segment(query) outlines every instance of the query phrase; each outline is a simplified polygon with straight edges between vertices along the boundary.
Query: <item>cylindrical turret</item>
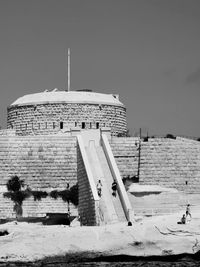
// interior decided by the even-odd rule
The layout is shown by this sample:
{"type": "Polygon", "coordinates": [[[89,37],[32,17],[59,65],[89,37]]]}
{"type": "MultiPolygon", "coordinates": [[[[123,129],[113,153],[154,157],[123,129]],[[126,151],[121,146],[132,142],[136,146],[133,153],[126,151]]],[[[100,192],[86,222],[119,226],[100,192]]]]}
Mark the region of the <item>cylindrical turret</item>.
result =
{"type": "Polygon", "coordinates": [[[55,134],[66,129],[77,127],[84,129],[96,129],[104,127],[111,127],[111,134],[116,136],[125,134],[127,130],[126,113],[126,108],[119,100],[118,95],[95,93],[89,90],[69,91],[60,91],[54,90],[49,92],[47,90],[44,92],[34,94],[26,95],[18,99],[8,107],[7,126],[8,129],[15,129],[17,135],[34,135],[55,134]]]}

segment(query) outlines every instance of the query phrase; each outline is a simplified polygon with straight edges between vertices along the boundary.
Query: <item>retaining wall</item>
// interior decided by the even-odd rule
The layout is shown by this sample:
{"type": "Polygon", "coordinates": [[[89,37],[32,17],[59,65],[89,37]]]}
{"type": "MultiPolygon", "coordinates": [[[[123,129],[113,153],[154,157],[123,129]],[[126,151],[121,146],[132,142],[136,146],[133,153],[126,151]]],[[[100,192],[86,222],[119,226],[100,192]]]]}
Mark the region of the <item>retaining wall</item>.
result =
{"type": "MultiPolygon", "coordinates": [[[[147,142],[141,141],[141,148],[139,183],[149,185],[160,185],[166,187],[171,187],[187,193],[200,193],[200,142],[184,138],[177,137],[176,139],[162,138],[149,138],[147,142]]],[[[112,150],[123,178],[128,175],[133,176],[138,174],[138,168],[139,150],[138,139],[133,137],[127,138],[117,138],[113,137],[111,141],[112,150]]]]}
{"type": "MultiPolygon", "coordinates": [[[[3,194],[6,190],[6,183],[12,176],[17,175],[20,179],[24,181],[25,186],[29,186],[32,190],[41,191],[61,190],[66,189],[68,182],[70,187],[77,183],[77,167],[76,144],[76,137],[69,137],[64,135],[34,136],[28,136],[0,135],[0,185],[1,189],[0,200],[0,217],[12,217],[16,215],[13,212],[13,202],[10,200],[3,197],[3,194]]],[[[48,197],[39,201],[34,201],[31,197],[23,202],[23,216],[40,216],[48,212],[57,212],[66,213],[68,208],[67,204],[60,199],[55,200],[49,197],[48,197]]],[[[73,207],[72,213],[77,213],[73,207]]]]}

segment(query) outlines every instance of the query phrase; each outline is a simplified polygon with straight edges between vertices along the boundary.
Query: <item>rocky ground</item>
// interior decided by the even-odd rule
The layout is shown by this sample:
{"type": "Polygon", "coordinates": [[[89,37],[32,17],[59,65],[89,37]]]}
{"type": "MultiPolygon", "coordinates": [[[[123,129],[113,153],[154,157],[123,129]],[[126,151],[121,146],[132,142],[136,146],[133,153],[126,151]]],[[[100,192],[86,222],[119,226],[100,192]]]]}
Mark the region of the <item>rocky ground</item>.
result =
{"type": "Polygon", "coordinates": [[[177,214],[160,216],[136,218],[136,222],[131,226],[127,226],[127,223],[122,223],[97,227],[81,227],[75,222],[71,227],[67,226],[59,225],[48,226],[37,223],[11,222],[0,225],[0,232],[7,231],[9,235],[0,236],[0,262],[12,262],[20,261],[27,262],[39,260],[49,257],[79,254],[89,254],[94,256],[101,255],[101,256],[114,255],[143,256],[160,255],[164,256],[169,255],[175,255],[185,253],[193,254],[200,250],[200,213],[198,210],[193,212],[191,221],[184,225],[177,224],[182,215],[182,212],[177,214]]]}

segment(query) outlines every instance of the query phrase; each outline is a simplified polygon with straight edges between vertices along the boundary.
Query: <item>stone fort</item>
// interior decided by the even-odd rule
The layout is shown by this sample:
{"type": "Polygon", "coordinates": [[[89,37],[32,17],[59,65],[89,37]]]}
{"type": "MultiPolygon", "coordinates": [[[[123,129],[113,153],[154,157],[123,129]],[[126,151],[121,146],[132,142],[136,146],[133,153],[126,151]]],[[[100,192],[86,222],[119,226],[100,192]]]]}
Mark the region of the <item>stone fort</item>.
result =
{"type": "Polygon", "coordinates": [[[98,225],[102,223],[114,222],[118,219],[131,220],[133,213],[132,208],[138,215],[148,210],[149,198],[144,195],[139,197],[127,194],[121,179],[141,185],[159,185],[164,187],[177,189],[180,193],[178,199],[176,194],[162,196],[150,196],[152,203],[160,203],[156,212],[166,212],[175,208],[174,203],[179,205],[186,195],[194,204],[199,202],[200,182],[200,141],[180,137],[170,138],[149,138],[127,137],[126,107],[120,101],[118,95],[97,93],[90,90],[62,91],[54,90],[22,96],[9,106],[7,110],[7,129],[0,130],[0,218],[11,218],[16,216],[13,210],[13,202],[2,195],[7,191],[6,185],[9,179],[15,175],[24,181],[25,185],[36,191],[64,190],[67,185],[72,186],[78,183],[79,193],[79,207],[64,202],[61,198],[54,199],[49,196],[37,202],[31,197],[23,201],[23,217],[39,217],[49,213],[66,213],[70,206],[70,212],[74,215],[80,214],[83,225],[98,225]],[[113,180],[117,180],[119,199],[112,200],[109,187],[113,180]],[[96,183],[101,177],[103,185],[103,196],[101,200],[97,194],[96,183]]]}

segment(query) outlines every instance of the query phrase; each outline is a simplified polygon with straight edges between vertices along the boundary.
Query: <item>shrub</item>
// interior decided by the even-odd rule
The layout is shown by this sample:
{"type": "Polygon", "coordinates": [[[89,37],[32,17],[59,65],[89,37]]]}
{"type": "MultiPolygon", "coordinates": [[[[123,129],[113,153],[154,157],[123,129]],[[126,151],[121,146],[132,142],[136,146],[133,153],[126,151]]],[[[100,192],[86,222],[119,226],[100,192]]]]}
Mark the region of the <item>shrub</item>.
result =
{"type": "Polygon", "coordinates": [[[19,179],[19,177],[18,176],[14,176],[9,180],[8,181],[6,185],[9,192],[10,191],[16,192],[20,190],[22,189],[20,188],[24,185],[24,181],[19,179]]]}
{"type": "Polygon", "coordinates": [[[31,190],[30,192],[33,197],[34,197],[34,201],[38,200],[38,201],[42,199],[40,198],[46,198],[48,195],[48,193],[44,191],[33,191],[31,190]]]}
{"type": "Polygon", "coordinates": [[[76,206],[78,205],[78,184],[75,185],[70,188],[70,200],[72,203],[73,204],[76,206]]]}
{"type": "Polygon", "coordinates": [[[167,134],[166,137],[167,138],[172,139],[176,139],[176,136],[175,136],[171,134],[167,134]]]}
{"type": "Polygon", "coordinates": [[[51,196],[49,197],[51,197],[55,199],[56,199],[60,196],[59,195],[57,190],[52,190],[54,191],[51,191],[49,195],[51,196]]]}
{"type": "Polygon", "coordinates": [[[75,185],[70,188],[71,189],[67,189],[60,191],[54,190],[49,193],[50,197],[53,197],[51,198],[58,199],[56,198],[61,197],[64,202],[68,202],[68,203],[70,202],[76,206],[78,205],[78,184],[75,185]]]}

